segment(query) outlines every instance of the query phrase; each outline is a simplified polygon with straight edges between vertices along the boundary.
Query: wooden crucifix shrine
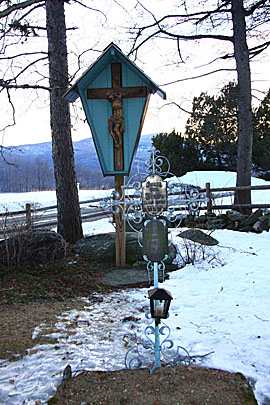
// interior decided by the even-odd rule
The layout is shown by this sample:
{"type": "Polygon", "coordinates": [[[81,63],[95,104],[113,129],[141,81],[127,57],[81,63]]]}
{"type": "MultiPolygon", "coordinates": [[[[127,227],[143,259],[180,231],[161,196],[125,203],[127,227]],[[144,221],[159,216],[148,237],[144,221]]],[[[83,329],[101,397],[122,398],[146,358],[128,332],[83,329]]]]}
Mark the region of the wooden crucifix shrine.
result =
{"type": "Polygon", "coordinates": [[[112,85],[111,89],[105,88],[87,89],[87,99],[107,99],[111,103],[112,109],[112,114],[108,120],[108,128],[114,143],[114,169],[117,171],[124,171],[124,153],[123,142],[124,144],[123,136],[125,129],[122,98],[147,97],[147,86],[133,87],[122,87],[122,80],[121,63],[111,63],[111,77],[112,85]]]}
{"type": "MultiPolygon", "coordinates": [[[[72,103],[80,96],[97,152],[102,171],[104,176],[115,176],[115,189],[123,202],[122,187],[124,183],[124,177],[129,175],[132,163],[139,141],[151,94],[157,93],[161,98],[166,99],[166,93],[162,90],[141,70],[125,55],[117,45],[110,43],[99,57],[64,95],[64,99],[72,103]]],[[[125,266],[125,226],[122,208],[116,215],[116,265],[125,266]]]]}

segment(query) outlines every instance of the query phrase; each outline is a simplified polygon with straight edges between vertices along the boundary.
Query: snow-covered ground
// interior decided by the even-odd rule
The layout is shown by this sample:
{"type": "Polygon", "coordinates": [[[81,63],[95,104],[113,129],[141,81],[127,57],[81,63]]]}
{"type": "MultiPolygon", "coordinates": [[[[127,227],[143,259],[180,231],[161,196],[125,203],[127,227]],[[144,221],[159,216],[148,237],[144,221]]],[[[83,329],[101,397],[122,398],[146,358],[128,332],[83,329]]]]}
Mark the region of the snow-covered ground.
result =
{"type": "MultiPolygon", "coordinates": [[[[56,195],[55,191],[35,191],[37,192],[13,193],[0,193],[0,212],[10,211],[25,210],[25,204],[30,203],[36,207],[36,208],[41,207],[53,206],[56,205],[56,195]]],[[[79,190],[79,197],[80,201],[84,201],[97,198],[104,198],[111,194],[111,190],[79,190]]]]}
{"type": "MultiPolygon", "coordinates": [[[[226,230],[217,230],[211,234],[220,242],[210,249],[207,258],[170,274],[170,279],[161,285],[172,293],[173,299],[170,310],[170,317],[165,322],[171,329],[171,336],[176,347],[180,345],[186,348],[192,356],[215,352],[203,359],[202,365],[242,373],[254,384],[256,397],[260,405],[270,404],[270,266],[270,233],[264,232],[260,234],[234,232],[226,230]]],[[[125,336],[131,333],[141,337],[148,322],[140,310],[149,306],[146,289],[132,289],[111,294],[101,302],[87,303],[84,311],[72,311],[63,314],[59,319],[54,336],[58,339],[58,344],[38,346],[31,350],[27,356],[15,362],[0,361],[0,404],[34,404],[39,399],[43,404],[52,396],[61,380],[63,370],[69,363],[73,370],[110,370],[123,368],[126,351],[125,336]],[[141,318],[138,322],[123,322],[124,318],[130,316],[141,318]],[[73,336],[68,333],[75,319],[77,327],[73,326],[73,336]]],[[[209,181],[213,187],[235,186],[235,173],[218,172],[198,172],[189,174],[180,179],[185,183],[190,183],[202,186],[209,181]]],[[[34,201],[44,205],[55,204],[53,198],[48,194],[43,199],[35,193],[34,198],[29,194],[0,194],[0,204],[12,203],[12,209],[19,209],[16,205],[34,201]]],[[[106,218],[99,221],[84,224],[84,233],[88,235],[114,229],[106,218]]],[[[253,191],[253,202],[270,202],[270,191],[253,191]]],[[[173,241],[182,249],[181,240],[177,235],[178,231],[174,230],[172,234],[173,241]]],[[[37,325],[35,334],[42,333],[43,325],[37,325]]],[[[257,179],[253,179],[252,185],[267,183],[257,179]]],[[[90,196],[79,196],[82,200],[96,197],[96,193],[90,196]]]]}

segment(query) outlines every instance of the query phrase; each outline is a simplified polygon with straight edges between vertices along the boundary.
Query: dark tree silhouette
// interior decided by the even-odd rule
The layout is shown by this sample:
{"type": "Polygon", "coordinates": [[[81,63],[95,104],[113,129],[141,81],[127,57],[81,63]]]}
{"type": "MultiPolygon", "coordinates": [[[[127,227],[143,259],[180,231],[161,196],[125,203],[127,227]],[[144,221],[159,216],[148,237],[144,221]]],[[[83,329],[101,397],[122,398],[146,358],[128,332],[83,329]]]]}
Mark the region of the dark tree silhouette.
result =
{"type": "MultiPolygon", "coordinates": [[[[215,3],[208,1],[200,2],[190,11],[190,4],[184,0],[174,15],[166,15],[158,19],[138,1],[139,5],[152,16],[153,22],[145,26],[134,27],[135,37],[132,52],[136,55],[141,47],[150,39],[164,37],[176,40],[178,55],[182,62],[181,41],[201,41],[207,39],[230,42],[233,46],[233,54],[226,54],[222,56],[223,60],[234,58],[236,63],[238,99],[238,146],[237,169],[237,186],[249,186],[251,182],[251,164],[253,131],[252,124],[251,91],[250,58],[258,55],[270,45],[270,41],[265,39],[265,36],[257,37],[257,45],[249,49],[247,43],[247,36],[255,29],[261,29],[270,19],[269,0],[256,0],[246,1],[244,7],[244,0],[220,0],[215,3]],[[226,34],[229,23],[231,35],[224,35],[224,25],[226,25],[226,34]]],[[[241,191],[235,195],[235,204],[249,204],[251,200],[250,191],[241,191]]]]}

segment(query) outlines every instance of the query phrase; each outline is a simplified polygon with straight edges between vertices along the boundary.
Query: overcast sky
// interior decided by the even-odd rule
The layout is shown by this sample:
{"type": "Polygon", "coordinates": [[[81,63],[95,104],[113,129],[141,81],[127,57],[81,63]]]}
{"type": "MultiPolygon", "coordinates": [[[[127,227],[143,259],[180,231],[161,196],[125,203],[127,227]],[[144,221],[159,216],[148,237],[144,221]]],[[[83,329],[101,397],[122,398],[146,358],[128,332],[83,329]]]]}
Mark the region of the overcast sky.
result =
{"type": "MultiPolygon", "coordinates": [[[[201,91],[207,91],[211,94],[216,94],[229,80],[236,79],[236,72],[221,72],[194,80],[181,81],[170,85],[165,85],[168,83],[204,74],[222,67],[234,68],[233,60],[225,66],[217,62],[209,66],[209,62],[214,59],[223,51],[232,52],[232,46],[221,42],[212,41],[181,43],[181,50],[186,63],[175,63],[177,61],[175,41],[165,39],[152,42],[142,48],[135,63],[155,82],[167,93],[167,101],[160,99],[158,95],[152,95],[142,134],[170,131],[174,128],[183,132],[188,115],[181,111],[174,105],[167,105],[173,102],[178,104],[186,110],[190,110],[194,96],[198,96],[201,91]]],[[[124,10],[112,0],[95,0],[90,4],[103,12],[90,11],[77,5],[66,4],[66,21],[67,27],[79,27],[74,31],[70,31],[68,37],[68,46],[70,54],[69,70],[72,75],[77,69],[77,61],[75,56],[90,48],[95,49],[85,53],[81,60],[81,68],[79,75],[91,65],[109,43],[113,41],[127,54],[131,46],[130,40],[131,36],[129,28],[140,21],[139,9],[134,10],[135,0],[124,2],[128,9],[124,10]]],[[[49,97],[46,92],[38,97],[34,92],[16,91],[16,98],[16,126],[5,130],[3,145],[17,145],[43,142],[51,140],[49,121],[49,97]]],[[[269,62],[270,56],[270,51],[251,64],[254,95],[262,97],[256,90],[268,91],[270,84],[269,62]]],[[[174,9],[169,6],[175,2],[171,0],[145,0],[144,5],[161,16],[174,9]]],[[[87,123],[74,122],[73,139],[75,141],[92,135],[87,123]]],[[[9,118],[10,111],[7,105],[3,105],[3,98],[0,105],[2,110],[0,121],[2,128],[9,118]]],[[[46,51],[47,44],[45,39],[35,39],[28,43],[46,51]]],[[[39,11],[40,24],[44,25],[45,12],[39,11]]],[[[74,104],[77,112],[81,105],[79,100],[74,104]]],[[[151,21],[150,13],[148,20],[144,14],[144,22],[151,21]]],[[[73,116],[74,106],[70,107],[73,116]]],[[[82,120],[85,114],[80,114],[82,120]]]]}

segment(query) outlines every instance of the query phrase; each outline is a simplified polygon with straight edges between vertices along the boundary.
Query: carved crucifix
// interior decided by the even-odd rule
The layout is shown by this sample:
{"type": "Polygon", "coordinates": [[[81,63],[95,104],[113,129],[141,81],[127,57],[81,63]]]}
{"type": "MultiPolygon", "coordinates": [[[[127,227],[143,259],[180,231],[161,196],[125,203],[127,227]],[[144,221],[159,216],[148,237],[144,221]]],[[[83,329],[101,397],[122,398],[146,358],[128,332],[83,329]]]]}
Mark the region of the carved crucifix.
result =
{"type": "Polygon", "coordinates": [[[124,150],[123,145],[124,141],[123,136],[125,130],[122,99],[124,98],[147,97],[147,89],[145,86],[137,87],[122,87],[121,67],[121,63],[111,63],[111,68],[112,88],[105,88],[87,89],[87,99],[105,99],[112,104],[112,114],[108,121],[108,129],[113,139],[114,145],[114,171],[120,171],[124,170],[124,150]]]}

